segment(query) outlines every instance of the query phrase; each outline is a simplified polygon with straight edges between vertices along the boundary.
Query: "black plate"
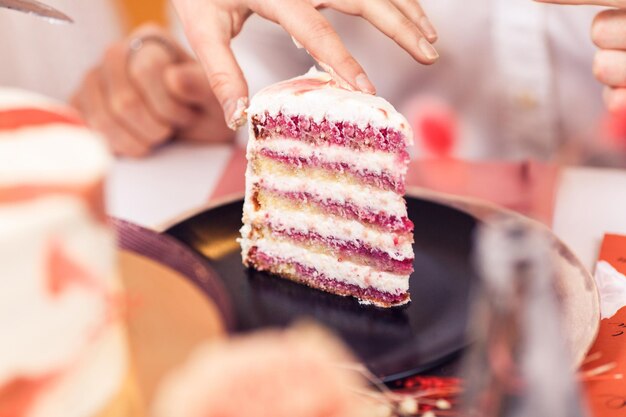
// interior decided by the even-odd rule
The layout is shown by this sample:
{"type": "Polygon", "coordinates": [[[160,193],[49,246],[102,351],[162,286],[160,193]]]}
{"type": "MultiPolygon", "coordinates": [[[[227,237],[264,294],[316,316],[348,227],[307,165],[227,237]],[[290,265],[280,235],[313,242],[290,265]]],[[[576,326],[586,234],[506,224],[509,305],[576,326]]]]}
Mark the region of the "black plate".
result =
{"type": "Polygon", "coordinates": [[[234,304],[238,332],[270,326],[283,326],[299,318],[312,317],[335,330],[374,373],[388,383],[410,375],[431,370],[457,355],[466,344],[465,331],[470,288],[475,279],[470,256],[476,220],[467,214],[446,206],[412,197],[407,197],[409,218],[415,223],[415,270],[410,279],[411,304],[403,307],[386,309],[360,305],[356,300],[329,294],[242,267],[239,245],[234,241],[239,235],[243,200],[238,200],[208,209],[169,228],[166,232],[203,254],[222,278],[234,304]]]}

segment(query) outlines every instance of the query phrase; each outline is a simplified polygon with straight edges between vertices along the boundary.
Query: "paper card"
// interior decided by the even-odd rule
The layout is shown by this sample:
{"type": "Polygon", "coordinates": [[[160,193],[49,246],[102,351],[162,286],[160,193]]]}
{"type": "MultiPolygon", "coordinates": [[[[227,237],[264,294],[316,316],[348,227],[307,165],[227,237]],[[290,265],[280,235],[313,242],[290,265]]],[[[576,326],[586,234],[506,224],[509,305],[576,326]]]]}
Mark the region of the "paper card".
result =
{"type": "Polygon", "coordinates": [[[603,365],[615,365],[612,369],[596,377],[591,378],[585,383],[589,403],[595,417],[609,417],[626,415],[626,380],[620,375],[626,375],[626,307],[626,251],[626,236],[607,234],[604,238],[601,248],[595,274],[601,301],[601,322],[598,337],[588,356],[589,360],[583,370],[587,371],[603,365]]]}

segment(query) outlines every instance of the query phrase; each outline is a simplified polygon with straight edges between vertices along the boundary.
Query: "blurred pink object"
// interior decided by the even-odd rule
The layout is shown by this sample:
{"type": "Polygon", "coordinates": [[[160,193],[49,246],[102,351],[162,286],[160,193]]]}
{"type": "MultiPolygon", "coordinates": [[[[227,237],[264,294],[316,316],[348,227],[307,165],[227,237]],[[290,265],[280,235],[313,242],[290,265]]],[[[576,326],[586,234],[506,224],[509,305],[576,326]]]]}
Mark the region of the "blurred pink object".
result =
{"type": "Polygon", "coordinates": [[[452,107],[442,100],[436,98],[424,97],[420,97],[408,106],[407,115],[414,131],[415,138],[417,145],[426,155],[438,157],[446,157],[451,156],[455,147],[458,137],[458,129],[459,122],[456,114],[452,107]]]}
{"type": "Polygon", "coordinates": [[[622,109],[609,113],[606,117],[603,124],[604,136],[610,141],[609,146],[614,148],[618,148],[623,151],[626,150],[626,108],[622,108],[622,109]]]}
{"type": "Polygon", "coordinates": [[[601,120],[597,128],[596,135],[596,139],[592,146],[584,147],[575,150],[578,154],[577,156],[581,164],[598,167],[607,167],[623,169],[626,165],[626,108],[622,108],[613,111],[607,112],[601,120]]]}
{"type": "Polygon", "coordinates": [[[559,169],[556,164],[548,164],[535,161],[507,162],[475,162],[449,158],[432,159],[412,161],[407,176],[407,185],[420,187],[439,192],[481,199],[518,212],[548,225],[552,223],[559,169]]]}
{"type": "Polygon", "coordinates": [[[216,200],[230,195],[239,194],[243,194],[245,189],[245,172],[247,164],[246,155],[246,150],[243,148],[238,146],[234,146],[232,155],[213,191],[210,197],[210,200],[216,200]]]}
{"type": "Polygon", "coordinates": [[[300,325],[285,331],[267,331],[201,346],[182,367],[169,376],[160,388],[152,417],[293,417],[352,417],[367,416],[368,404],[363,398],[356,395],[355,391],[365,389],[365,383],[356,372],[343,369],[340,365],[354,362],[351,356],[341,343],[321,328],[311,325],[300,325]]]}

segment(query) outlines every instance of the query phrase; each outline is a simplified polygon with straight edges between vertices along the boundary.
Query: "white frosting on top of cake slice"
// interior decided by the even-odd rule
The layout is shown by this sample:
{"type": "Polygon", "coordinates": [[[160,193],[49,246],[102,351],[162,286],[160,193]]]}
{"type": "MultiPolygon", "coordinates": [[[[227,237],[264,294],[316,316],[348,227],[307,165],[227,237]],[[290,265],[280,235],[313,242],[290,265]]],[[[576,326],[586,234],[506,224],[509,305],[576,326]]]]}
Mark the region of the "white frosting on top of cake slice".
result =
{"type": "Polygon", "coordinates": [[[374,127],[395,129],[403,134],[407,145],[413,145],[413,135],[409,122],[387,101],[380,97],[340,87],[330,74],[312,68],[307,74],[269,86],[259,92],[252,98],[248,111],[249,117],[266,113],[275,116],[281,113],[288,116],[303,115],[312,117],[317,123],[325,119],[332,122],[349,121],[364,129],[369,125],[374,127]]]}

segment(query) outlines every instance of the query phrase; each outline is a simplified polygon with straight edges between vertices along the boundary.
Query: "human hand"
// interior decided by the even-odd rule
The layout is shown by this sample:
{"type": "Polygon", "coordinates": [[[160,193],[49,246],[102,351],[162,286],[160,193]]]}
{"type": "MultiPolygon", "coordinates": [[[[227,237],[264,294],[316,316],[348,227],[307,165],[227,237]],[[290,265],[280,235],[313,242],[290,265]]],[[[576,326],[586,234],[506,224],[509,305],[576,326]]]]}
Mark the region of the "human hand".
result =
{"type": "Polygon", "coordinates": [[[607,108],[612,112],[626,109],[626,0],[538,0],[536,1],[547,3],[581,5],[595,5],[611,7],[611,9],[600,12],[594,20],[591,33],[593,41],[600,49],[596,54],[593,66],[593,70],[597,79],[605,85],[604,98],[607,108]]]}
{"type": "Polygon", "coordinates": [[[144,156],[157,146],[173,138],[180,139],[214,141],[223,141],[233,138],[233,133],[225,124],[220,106],[213,94],[207,79],[198,62],[194,60],[163,30],[152,24],[140,28],[127,39],[114,44],[108,49],[102,61],[87,74],[72,100],[72,104],[81,112],[88,125],[104,133],[113,152],[118,155],[136,157],[144,156]]]}
{"type": "Polygon", "coordinates": [[[229,126],[234,129],[242,124],[244,111],[247,106],[248,89],[243,73],[230,48],[230,40],[240,32],[247,18],[253,13],[280,25],[299,43],[303,46],[320,65],[332,69],[334,73],[357,90],[373,94],[376,90],[362,68],[346,48],[330,24],[317,9],[327,7],[347,14],[361,16],[393,40],[421,63],[430,64],[436,61],[438,54],[431,44],[437,37],[435,30],[429,22],[417,0],[198,0],[174,0],[188,38],[207,74],[213,91],[223,108],[229,126]]]}

